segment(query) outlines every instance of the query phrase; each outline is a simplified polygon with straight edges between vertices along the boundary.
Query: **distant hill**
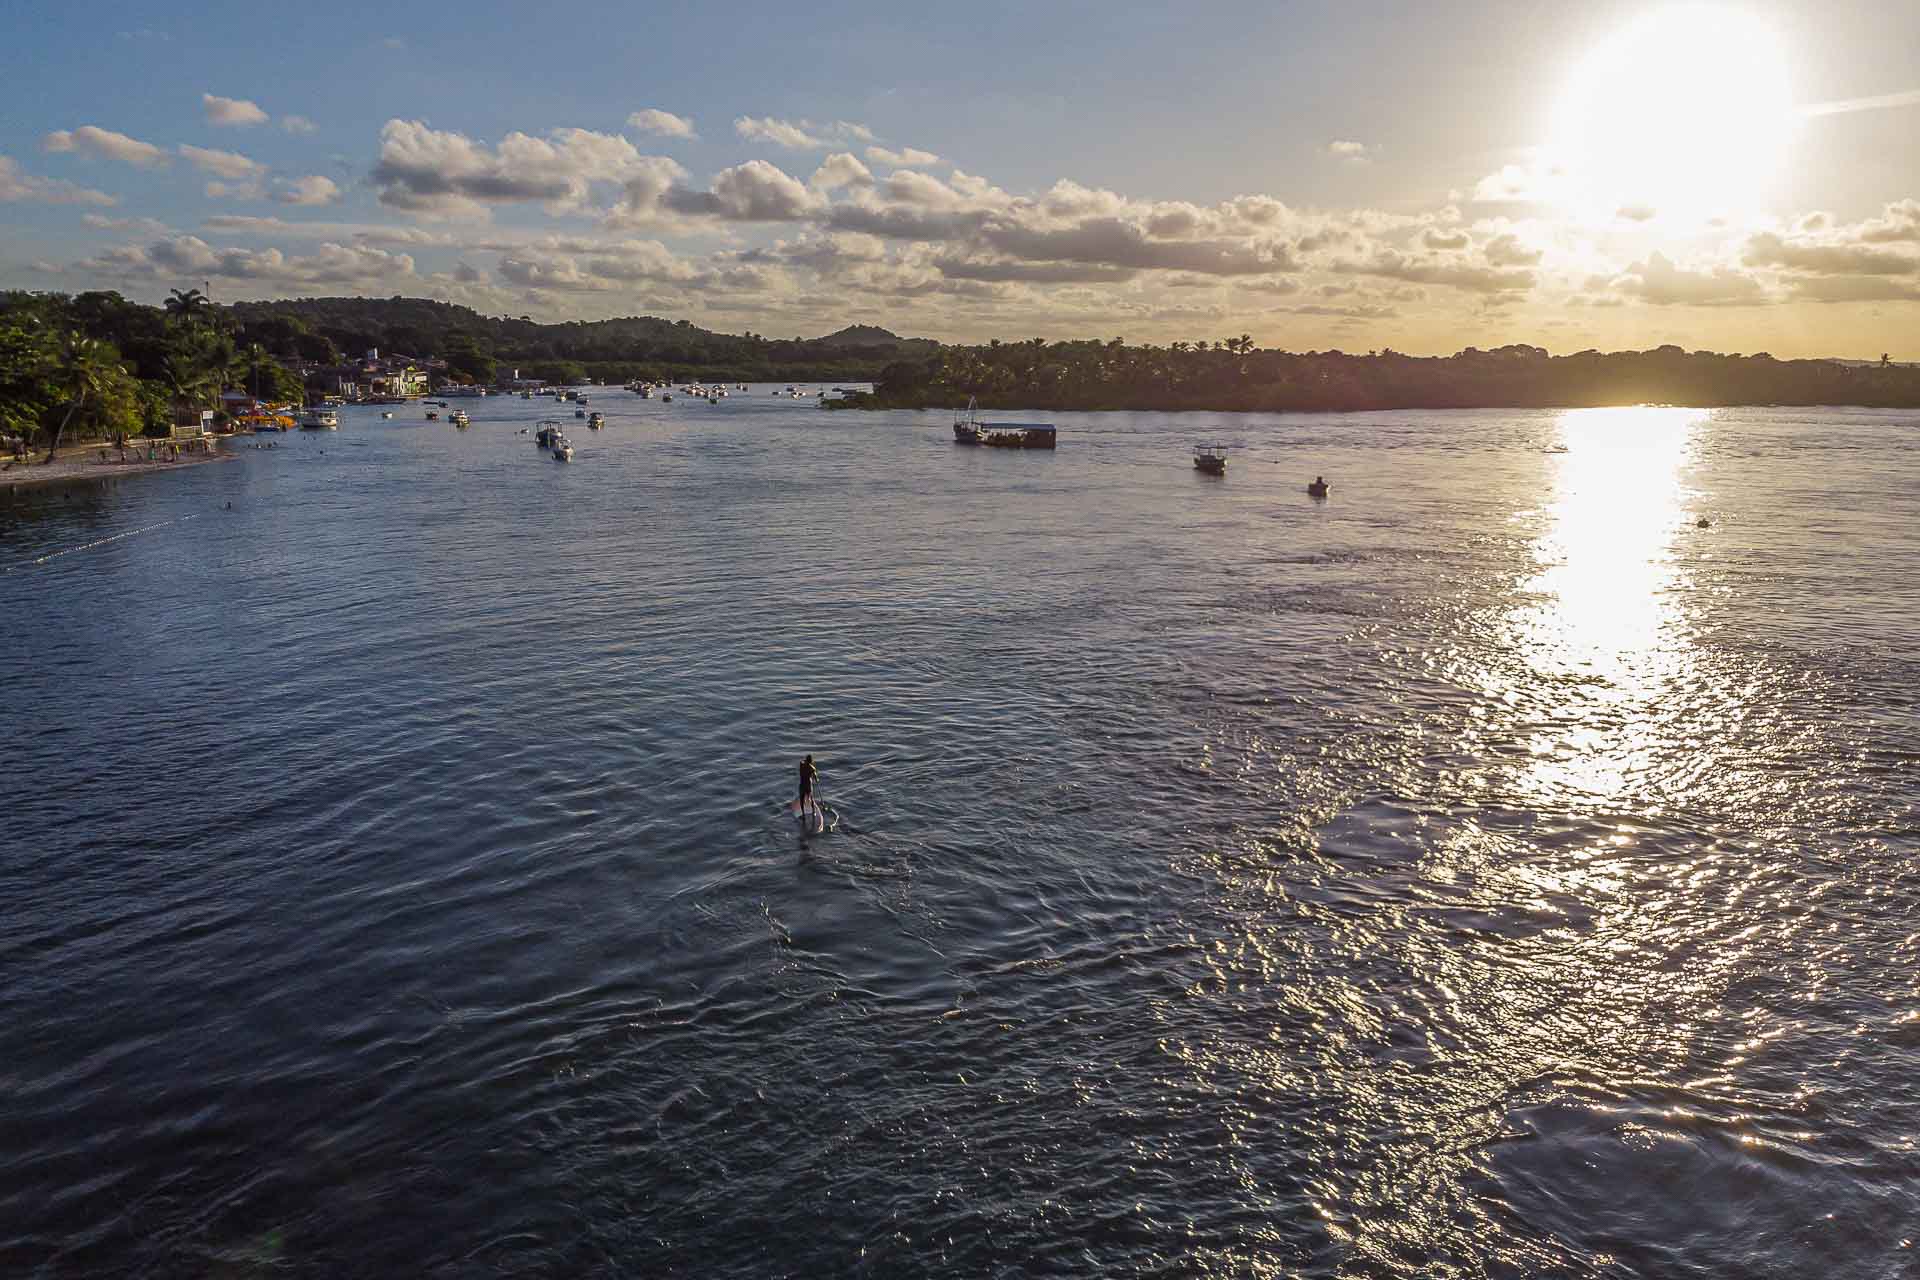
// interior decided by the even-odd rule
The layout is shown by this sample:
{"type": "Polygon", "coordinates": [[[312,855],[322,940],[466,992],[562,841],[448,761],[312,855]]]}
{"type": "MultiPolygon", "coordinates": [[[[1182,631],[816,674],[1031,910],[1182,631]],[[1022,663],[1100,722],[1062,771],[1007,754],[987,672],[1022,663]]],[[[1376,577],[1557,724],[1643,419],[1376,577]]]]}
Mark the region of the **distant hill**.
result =
{"type": "Polygon", "coordinates": [[[846,348],[884,348],[903,354],[929,354],[940,346],[938,342],[927,339],[905,339],[885,329],[869,325],[851,325],[816,340],[820,344],[846,348]]]}
{"type": "Polygon", "coordinates": [[[445,356],[454,351],[472,352],[464,362],[479,376],[486,360],[537,378],[621,378],[696,372],[725,379],[818,380],[872,380],[885,364],[904,357],[924,358],[938,351],[941,344],[927,339],[905,339],[873,326],[854,326],[819,339],[773,339],[753,333],[734,335],[705,330],[686,321],[643,316],[543,324],[526,317],[490,317],[458,304],[398,296],[390,298],[337,297],[237,303],[227,309],[243,329],[279,353],[304,334],[326,339],[342,354],[357,356],[369,349],[421,357],[445,356]]]}

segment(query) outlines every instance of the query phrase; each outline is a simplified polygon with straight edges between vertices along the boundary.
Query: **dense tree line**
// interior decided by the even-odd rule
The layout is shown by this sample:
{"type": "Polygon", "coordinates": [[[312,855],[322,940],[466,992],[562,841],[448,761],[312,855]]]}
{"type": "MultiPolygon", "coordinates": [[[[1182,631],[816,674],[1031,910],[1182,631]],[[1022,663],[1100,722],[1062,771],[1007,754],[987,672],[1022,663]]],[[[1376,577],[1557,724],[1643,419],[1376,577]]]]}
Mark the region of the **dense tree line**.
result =
{"type": "Polygon", "coordinates": [[[882,371],[873,394],[854,403],[874,407],[944,407],[962,405],[971,397],[992,408],[1331,411],[1404,408],[1561,407],[1654,403],[1706,406],[1843,404],[1882,407],[1920,407],[1920,369],[1890,364],[1850,365],[1830,360],[1777,360],[1769,355],[1722,355],[1667,346],[1643,352],[1584,352],[1559,358],[1525,344],[1439,357],[1411,357],[1388,350],[1353,356],[1339,351],[1297,353],[1259,349],[1245,336],[1213,343],[1130,346],[1120,340],[1004,343],[944,348],[927,358],[893,362],[882,371]]]}
{"type": "Polygon", "coordinates": [[[624,382],[639,378],[745,381],[870,381],[889,360],[905,354],[928,355],[939,349],[929,340],[904,340],[877,328],[852,328],[821,338],[771,338],[757,333],[720,334],[680,321],[645,316],[541,325],[526,317],[489,317],[457,304],[397,297],[388,299],[332,298],[236,303],[231,310],[245,330],[280,334],[284,325],[329,343],[335,352],[357,357],[370,350],[449,360],[449,371],[461,380],[485,382],[517,368],[522,376],[557,382],[624,382]]]}
{"type": "Polygon", "coordinates": [[[177,412],[217,409],[222,389],[245,386],[265,398],[298,401],[301,383],[276,359],[260,333],[239,326],[210,306],[198,290],[175,291],[163,308],[137,305],[110,291],[69,295],[0,292],[0,432],[25,446],[46,445],[49,461],[64,441],[167,434],[177,412]]]}

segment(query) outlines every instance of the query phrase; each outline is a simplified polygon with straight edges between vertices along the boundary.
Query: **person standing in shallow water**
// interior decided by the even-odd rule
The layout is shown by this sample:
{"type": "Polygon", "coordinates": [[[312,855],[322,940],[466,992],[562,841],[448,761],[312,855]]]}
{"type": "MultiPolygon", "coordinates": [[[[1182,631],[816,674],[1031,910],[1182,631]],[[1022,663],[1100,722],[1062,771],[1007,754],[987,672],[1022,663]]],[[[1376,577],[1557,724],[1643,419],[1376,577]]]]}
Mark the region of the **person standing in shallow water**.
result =
{"type": "Polygon", "coordinates": [[[809,753],[799,765],[799,788],[798,805],[803,811],[812,799],[818,772],[809,753]]]}

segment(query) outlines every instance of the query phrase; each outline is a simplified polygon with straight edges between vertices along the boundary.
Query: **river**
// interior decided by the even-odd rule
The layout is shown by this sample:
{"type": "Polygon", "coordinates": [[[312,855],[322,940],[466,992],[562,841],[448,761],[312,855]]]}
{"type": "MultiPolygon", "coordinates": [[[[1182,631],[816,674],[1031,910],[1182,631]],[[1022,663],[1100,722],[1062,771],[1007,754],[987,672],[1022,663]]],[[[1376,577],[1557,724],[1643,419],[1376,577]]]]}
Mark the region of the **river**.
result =
{"type": "Polygon", "coordinates": [[[336,433],[292,433],[223,465],[0,500],[0,733],[9,773],[0,832],[0,1261],[8,1276],[529,1275],[1893,1276],[1920,1268],[1920,418],[1845,409],[1406,412],[1327,416],[1060,414],[1057,452],[956,448],[943,413],[827,413],[758,388],[715,405],[597,392],[607,430],[566,419],[578,457],[554,463],[523,434],[552,402],[468,401],[471,430],[353,407],[336,433]],[[803,842],[781,812],[809,751],[841,829],[803,842]],[[1233,446],[1224,479],[1191,469],[1192,444],[1233,446]]]}

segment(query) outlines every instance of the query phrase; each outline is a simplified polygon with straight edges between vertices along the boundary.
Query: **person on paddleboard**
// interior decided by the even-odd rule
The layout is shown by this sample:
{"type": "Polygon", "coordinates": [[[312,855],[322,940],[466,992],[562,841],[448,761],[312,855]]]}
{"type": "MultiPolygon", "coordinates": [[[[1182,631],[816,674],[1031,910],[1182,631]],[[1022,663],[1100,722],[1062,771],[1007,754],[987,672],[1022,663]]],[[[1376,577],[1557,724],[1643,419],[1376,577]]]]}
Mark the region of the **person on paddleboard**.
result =
{"type": "Polygon", "coordinates": [[[797,809],[804,811],[813,800],[814,789],[818,776],[818,771],[809,753],[801,763],[799,769],[799,791],[797,809]]]}

